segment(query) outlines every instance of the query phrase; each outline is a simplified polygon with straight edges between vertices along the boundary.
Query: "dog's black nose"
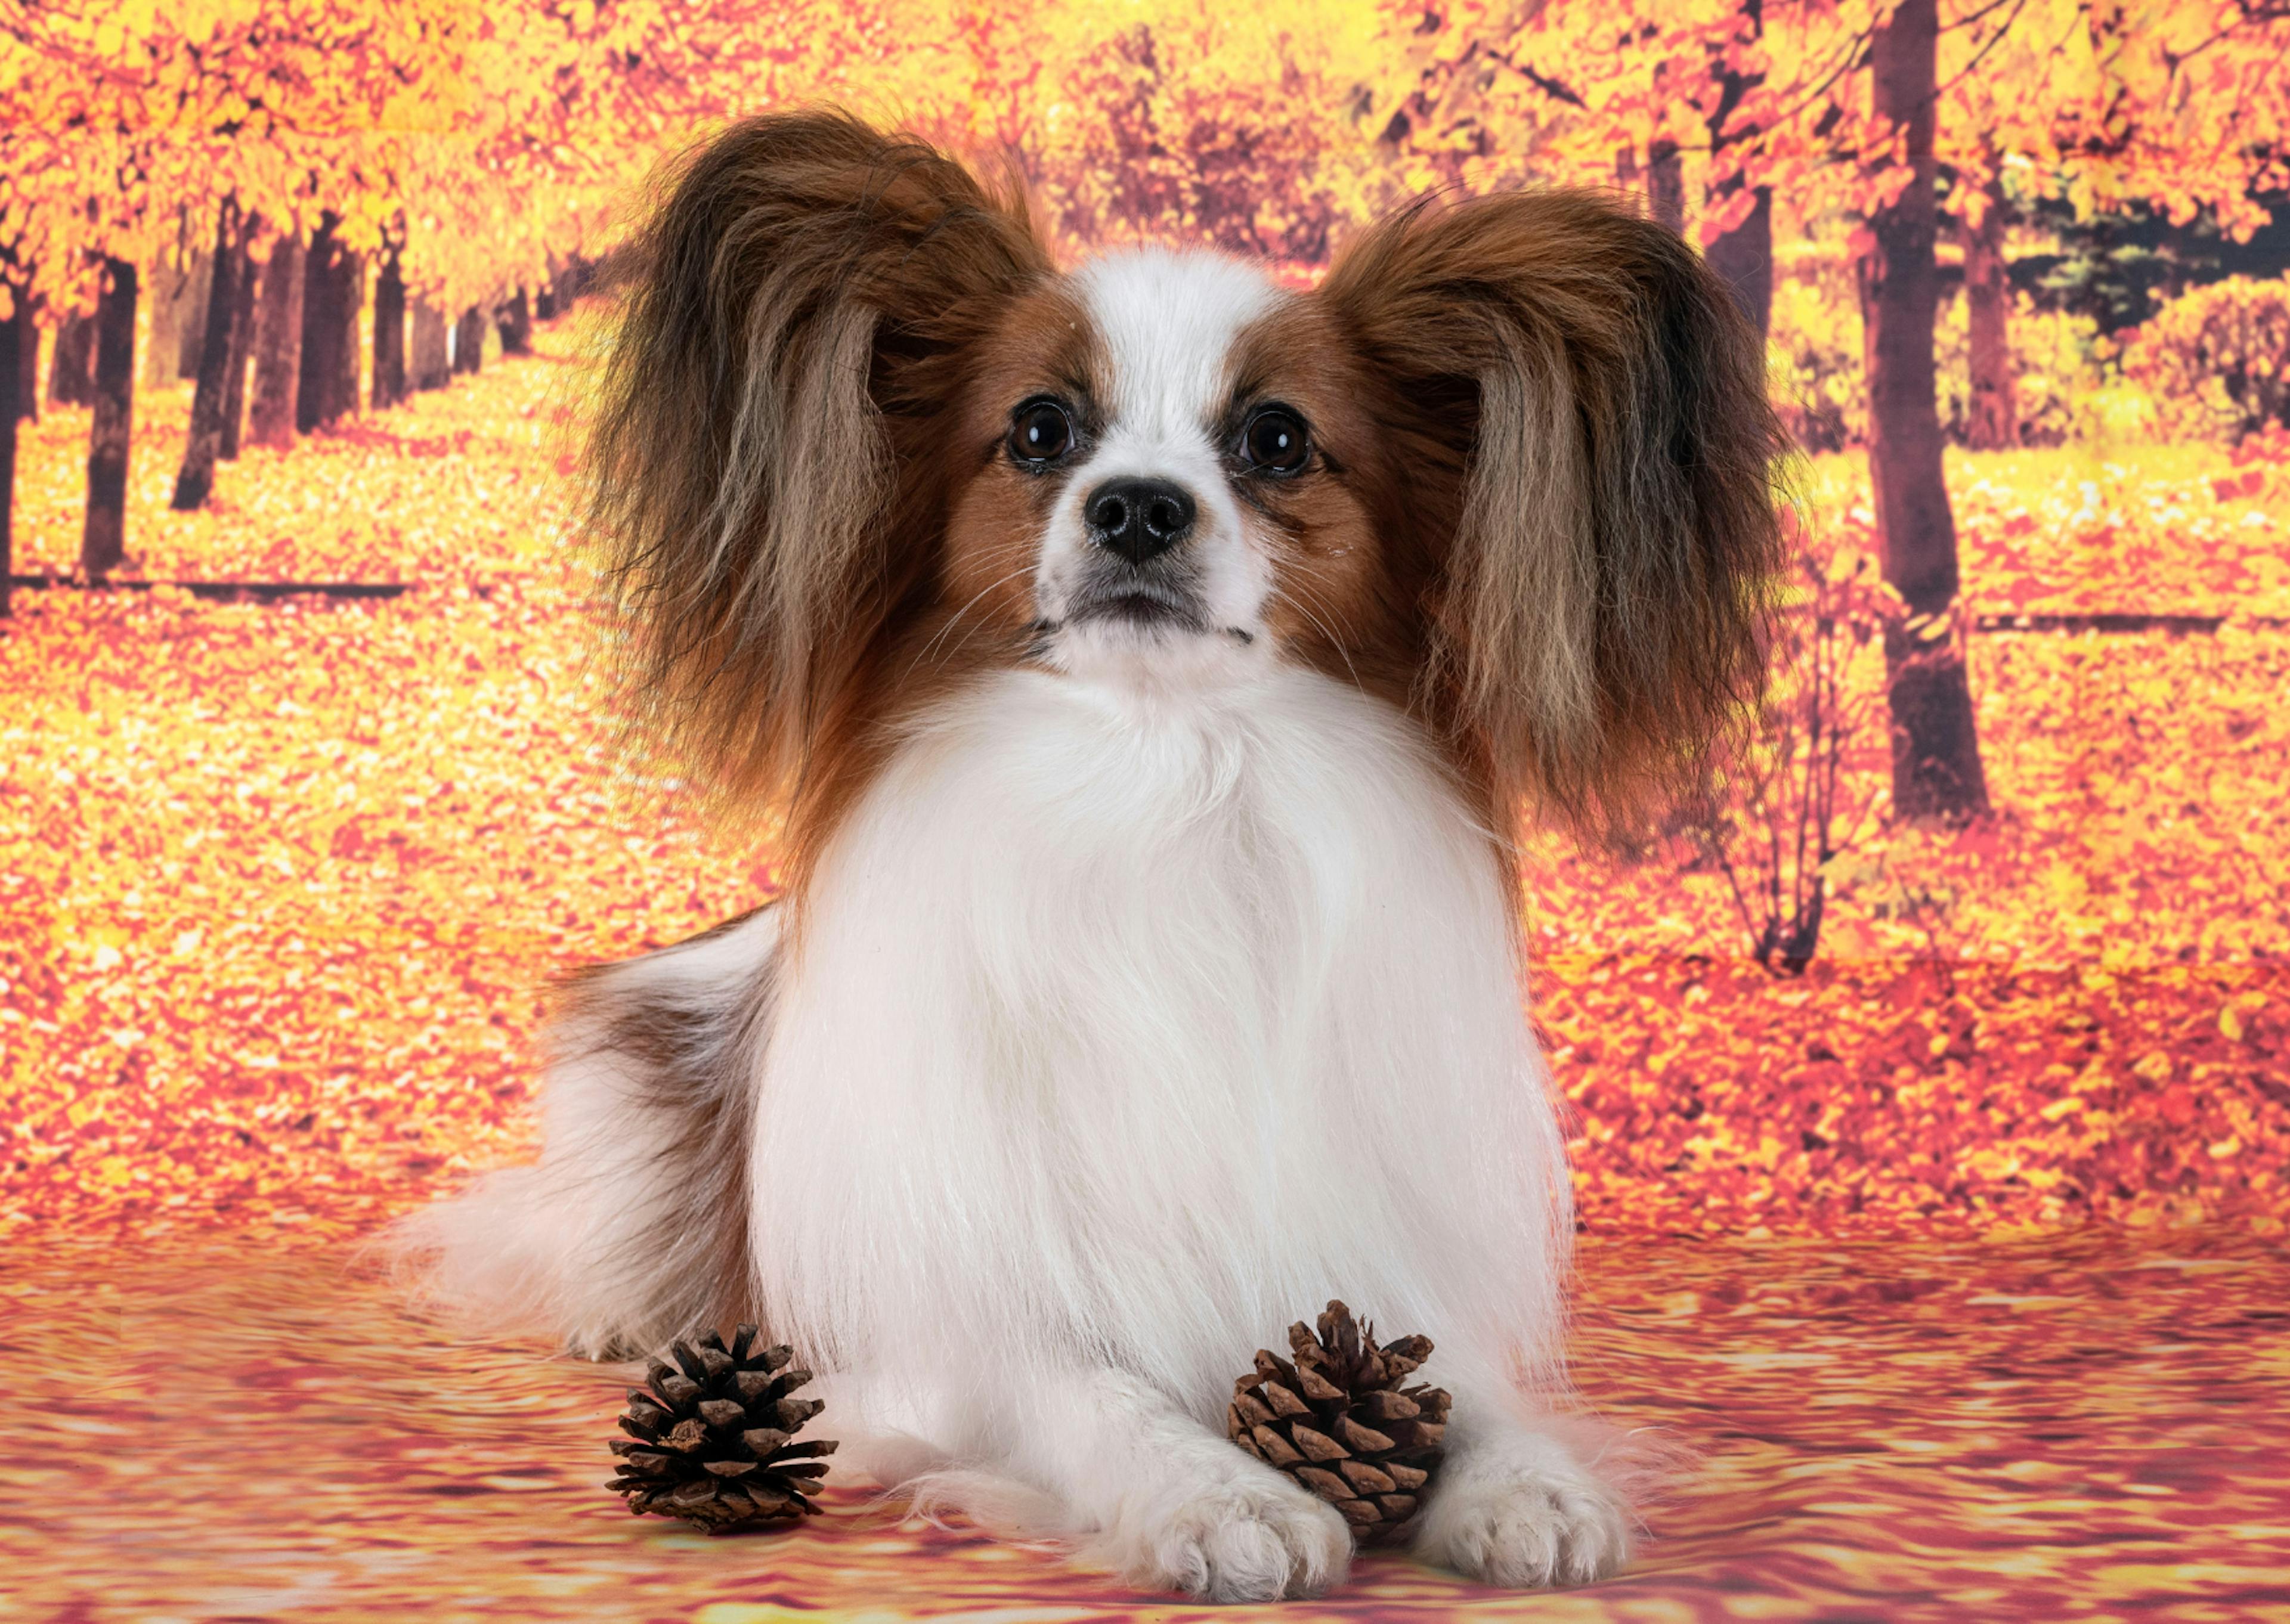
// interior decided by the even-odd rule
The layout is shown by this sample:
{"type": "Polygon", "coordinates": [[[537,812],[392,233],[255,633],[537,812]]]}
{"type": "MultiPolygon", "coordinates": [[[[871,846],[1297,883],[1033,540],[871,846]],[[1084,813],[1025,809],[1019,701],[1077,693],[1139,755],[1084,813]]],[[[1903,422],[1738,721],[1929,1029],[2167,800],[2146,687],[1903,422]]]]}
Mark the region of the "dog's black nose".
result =
{"type": "Polygon", "coordinates": [[[1125,476],[1107,481],[1091,494],[1085,506],[1085,517],[1095,541],[1140,565],[1176,546],[1189,533],[1197,516],[1197,504],[1187,490],[1167,480],[1125,476]]]}

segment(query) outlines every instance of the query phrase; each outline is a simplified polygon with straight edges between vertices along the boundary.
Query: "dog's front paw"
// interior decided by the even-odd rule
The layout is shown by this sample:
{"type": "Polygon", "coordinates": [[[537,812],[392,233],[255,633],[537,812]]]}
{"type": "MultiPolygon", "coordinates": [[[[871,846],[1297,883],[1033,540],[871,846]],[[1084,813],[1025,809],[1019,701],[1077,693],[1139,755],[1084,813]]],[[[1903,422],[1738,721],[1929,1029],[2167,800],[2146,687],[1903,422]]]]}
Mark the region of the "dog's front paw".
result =
{"type": "Polygon", "coordinates": [[[1353,1544],[1349,1525],[1333,1508],[1294,1484],[1269,1471],[1211,1486],[1177,1502],[1149,1525],[1136,1527],[1124,1564],[1128,1580],[1143,1587],[1181,1590],[1203,1600],[1230,1602],[1266,1601],[1317,1595],[1343,1579],[1353,1544]]]}
{"type": "Polygon", "coordinates": [[[1630,1551],[1630,1517],[1626,1503],[1601,1481],[1555,1450],[1538,1449],[1516,1456],[1458,1461],[1450,1468],[1449,1480],[1436,1489],[1414,1546],[1418,1555],[1487,1583],[1518,1589],[1587,1584],[1620,1571],[1630,1551]]]}

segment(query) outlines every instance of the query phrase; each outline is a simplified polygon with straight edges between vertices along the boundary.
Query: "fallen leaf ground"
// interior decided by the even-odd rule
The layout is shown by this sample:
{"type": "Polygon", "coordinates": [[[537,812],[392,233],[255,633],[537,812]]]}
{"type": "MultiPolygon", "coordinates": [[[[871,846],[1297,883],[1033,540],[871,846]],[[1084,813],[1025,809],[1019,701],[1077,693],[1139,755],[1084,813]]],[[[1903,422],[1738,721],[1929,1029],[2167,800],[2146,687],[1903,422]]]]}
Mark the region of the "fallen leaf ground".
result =
{"type": "MultiPolygon", "coordinates": [[[[0,1343],[32,1380],[0,1488],[0,1578],[45,1618],[621,1616],[762,1624],[774,1607],[888,1617],[1026,1606],[1034,1620],[1160,1616],[1050,1557],[914,1529],[848,1495],[823,1524],[779,1540],[703,1542],[626,1518],[596,1484],[613,1382],[524,1347],[450,1342],[348,1266],[356,1239],[468,1170],[521,1154],[540,985],[550,972],[677,938],[749,904],[770,887],[770,853],[724,851],[665,786],[616,772],[605,750],[580,580],[558,557],[556,427],[571,338],[553,329],[542,354],[226,474],[215,513],[164,513],[187,390],[140,403],[130,540],[150,578],[376,580],[410,584],[395,601],[234,606],[152,593],[23,592],[0,644],[0,1343]]],[[[1604,1414],[1693,1449],[1632,1575],[1581,1597],[1519,1602],[1388,1560],[1311,1616],[1762,1617],[2244,1617],[2290,1597],[2290,1257],[2281,1246],[2290,1114],[2290,489],[2277,466],[2195,448],[2024,452],[1952,462],[1975,610],[2224,613],[2214,636],[1998,633],[1973,640],[1974,680],[1999,819],[1966,836],[1879,832],[1854,853],[1811,973],[1776,980],[1749,963],[1716,876],[1541,843],[1525,906],[1555,1074],[1573,1107],[1585,1248],[1580,1379],[1604,1414]]],[[[28,436],[19,568],[64,567],[75,548],[84,413],[61,412],[28,436]]],[[[1814,513],[1849,532],[1859,494],[1849,462],[1826,459],[1807,475],[1814,513]]]]}
{"type": "MultiPolygon", "coordinates": [[[[1295,1620],[1768,1620],[2278,1619],[2290,1590],[2290,1338],[2283,1335],[2290,1260],[2245,1234],[2188,1229],[2158,1247],[2095,1229],[2047,1243],[1591,1241],[1585,1252],[1577,1367],[1606,1420],[1700,1457],[1674,1469],[1637,1561],[1618,1580],[1565,1596],[1509,1596],[1391,1556],[1364,1560],[1341,1591],[1269,1614],[1295,1620]]],[[[0,1339],[24,1404],[0,1465],[0,1578],[25,1617],[99,1624],[158,1620],[692,1620],[693,1624],[880,1624],[920,1617],[1049,1624],[1231,1618],[1231,1612],[1136,1596],[1059,1556],[911,1524],[851,1487],[799,1530],[713,1540],[626,1512],[602,1487],[623,1375],[546,1356],[530,1345],[454,1340],[416,1320],[336,1249],[176,1241],[128,1256],[52,1248],[0,1287],[0,1339]]]]}

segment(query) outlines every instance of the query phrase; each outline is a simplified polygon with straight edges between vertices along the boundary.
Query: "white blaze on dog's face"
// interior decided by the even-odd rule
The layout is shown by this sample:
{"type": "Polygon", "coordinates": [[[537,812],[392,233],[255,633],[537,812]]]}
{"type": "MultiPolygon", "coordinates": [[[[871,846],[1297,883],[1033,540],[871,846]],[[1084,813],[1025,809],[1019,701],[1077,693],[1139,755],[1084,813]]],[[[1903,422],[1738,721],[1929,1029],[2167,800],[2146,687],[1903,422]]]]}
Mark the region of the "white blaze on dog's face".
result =
{"type": "Polygon", "coordinates": [[[1028,590],[1035,660],[1081,678],[1160,686],[1229,681],[1280,658],[1315,659],[1356,639],[1373,609],[1367,586],[1376,567],[1356,454],[1342,395],[1359,381],[1310,302],[1277,288],[1253,267],[1219,255],[1147,249],[1110,255],[1020,300],[992,347],[970,419],[984,463],[957,502],[948,548],[957,604],[1028,590]]]}
{"type": "MultiPolygon", "coordinates": [[[[1244,465],[1231,439],[1233,344],[1242,331],[1271,311],[1277,296],[1258,274],[1231,260],[1145,250],[1094,262],[1075,279],[1103,354],[1101,397],[1081,404],[1072,446],[1058,462],[1069,468],[1043,533],[1035,587],[1048,659],[1076,673],[1125,668],[1165,668],[1173,654],[1192,665],[1208,652],[1236,654],[1256,648],[1272,574],[1267,544],[1251,530],[1231,481],[1263,476],[1244,465]]],[[[1011,452],[1021,460],[1035,449],[1023,442],[1063,415],[1057,404],[1020,407],[1011,452]]]]}

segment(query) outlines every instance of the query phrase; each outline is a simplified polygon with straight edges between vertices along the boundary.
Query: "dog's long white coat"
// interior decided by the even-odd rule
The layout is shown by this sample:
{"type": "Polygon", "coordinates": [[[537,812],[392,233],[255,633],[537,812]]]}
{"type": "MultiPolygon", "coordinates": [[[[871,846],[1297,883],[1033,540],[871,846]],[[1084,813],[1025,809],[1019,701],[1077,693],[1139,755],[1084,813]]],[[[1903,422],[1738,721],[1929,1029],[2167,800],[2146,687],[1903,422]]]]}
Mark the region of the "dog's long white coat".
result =
{"type": "Polygon", "coordinates": [[[1231,1379],[1300,1312],[1338,1295],[1388,1328],[1430,1333],[1445,1368],[1541,1352],[1557,1319],[1556,1276],[1570,1226],[1562,1144],[1523,1011],[1500,864],[1404,717],[1325,677],[1264,661],[1253,681],[1149,697],[1031,671],[1001,675],[926,719],[838,835],[813,884],[801,949],[786,964],[762,1073],[752,1178],[756,1268],[772,1319],[832,1367],[933,1388],[952,1379],[1022,1395],[1021,1372],[1058,1364],[1130,1371],[1205,1420],[1221,1415],[1231,1379]]]}
{"type": "Polygon", "coordinates": [[[777,911],[599,975],[586,1013],[556,1032],[540,1163],[501,1172],[412,1226],[449,1294],[546,1321],[587,1354],[631,1349],[692,1321],[717,1208],[733,1223],[736,1189],[691,1158],[745,1132],[753,1285],[770,1329],[830,1377],[838,1434],[875,1433],[878,1476],[917,1475],[977,1515],[1086,1538],[1136,1581],[1229,1600],[1317,1591],[1342,1572],[1351,1541],[1335,1512],[1221,1437],[1231,1380],[1293,1319],[1339,1296],[1389,1334],[1421,1331],[1437,1345],[1427,1375],[1457,1395],[1448,1461],[1416,1528],[1416,1551],[1502,1584],[1582,1580],[1613,1568],[1629,1544],[1622,1501],[1533,1419],[1518,1389],[1556,1380],[1562,1276],[1572,1228],[1562,1135],[1525,1015],[1508,873],[1417,723],[1348,685],[1283,660],[1262,621],[1270,567],[1224,482],[1213,437],[1231,337],[1278,298],[1255,274],[1212,257],[1143,252],[1101,261],[1081,282],[1112,356],[1119,411],[1043,536],[1036,596],[1055,631],[1037,668],[985,676],[915,721],[821,858],[792,942],[777,911]],[[1103,620],[1063,625],[1085,538],[1077,493],[1119,472],[1181,476],[1204,504],[1190,548],[1209,629],[1173,638],[1103,620]],[[693,1036],[668,1074],[638,1053],[653,1012],[693,1036]]]}

